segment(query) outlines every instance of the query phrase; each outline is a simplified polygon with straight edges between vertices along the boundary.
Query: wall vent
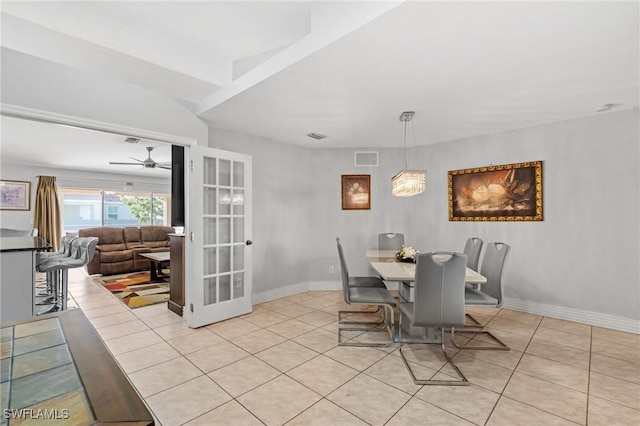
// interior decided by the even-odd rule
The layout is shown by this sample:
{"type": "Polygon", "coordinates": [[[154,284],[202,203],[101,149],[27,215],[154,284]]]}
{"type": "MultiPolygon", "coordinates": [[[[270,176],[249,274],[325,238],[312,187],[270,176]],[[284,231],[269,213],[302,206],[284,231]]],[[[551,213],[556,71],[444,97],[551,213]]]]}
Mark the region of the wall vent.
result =
{"type": "Polygon", "coordinates": [[[378,151],[355,151],[355,166],[360,167],[378,167],[378,151]]]}
{"type": "Polygon", "coordinates": [[[140,142],[140,138],[128,137],[124,140],[124,142],[132,144],[136,144],[140,142]]]}
{"type": "Polygon", "coordinates": [[[307,136],[314,139],[319,140],[326,138],[327,136],[321,134],[315,133],[311,132],[313,133],[308,133],[307,136]]]}

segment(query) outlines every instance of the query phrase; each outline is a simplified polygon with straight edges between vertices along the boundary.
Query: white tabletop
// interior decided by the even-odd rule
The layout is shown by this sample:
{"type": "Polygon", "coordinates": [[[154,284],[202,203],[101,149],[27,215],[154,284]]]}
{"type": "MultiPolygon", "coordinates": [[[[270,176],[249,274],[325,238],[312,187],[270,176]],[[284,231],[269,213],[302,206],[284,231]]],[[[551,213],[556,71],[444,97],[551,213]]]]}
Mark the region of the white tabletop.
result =
{"type": "MultiPolygon", "coordinates": [[[[396,250],[367,250],[366,255],[367,259],[372,266],[384,280],[391,281],[414,281],[415,277],[415,264],[411,263],[400,262],[395,258],[396,250]]],[[[485,277],[470,268],[466,268],[465,282],[473,284],[481,284],[487,281],[485,277]]],[[[446,256],[441,256],[442,260],[446,259],[446,256]]],[[[438,255],[434,258],[438,259],[438,255]]]]}

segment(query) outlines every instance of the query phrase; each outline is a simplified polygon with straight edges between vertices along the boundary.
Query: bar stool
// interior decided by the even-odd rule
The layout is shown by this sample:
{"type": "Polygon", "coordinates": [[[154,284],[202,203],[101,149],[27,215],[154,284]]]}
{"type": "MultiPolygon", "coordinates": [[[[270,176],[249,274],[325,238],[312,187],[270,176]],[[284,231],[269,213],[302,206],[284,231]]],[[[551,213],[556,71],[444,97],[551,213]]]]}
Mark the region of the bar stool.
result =
{"type": "Polygon", "coordinates": [[[45,312],[39,313],[38,315],[67,309],[68,277],[68,270],[74,268],[82,267],[89,263],[93,258],[98,241],[97,237],[81,237],[72,241],[71,248],[71,256],[65,257],[53,258],[38,265],[38,270],[52,275],[54,285],[54,304],[50,309],[45,312]]]}
{"type": "MultiPolygon", "coordinates": [[[[45,261],[50,260],[54,258],[60,258],[67,257],[71,256],[71,244],[73,240],[77,239],[77,237],[72,235],[66,235],[61,238],[60,247],[59,252],[37,252],[36,264],[39,265],[45,261]]],[[[40,284],[36,285],[37,288],[47,287],[47,291],[41,292],[36,295],[38,296],[48,296],[52,293],[51,289],[52,285],[52,280],[46,279],[40,284]]]]}
{"type": "Polygon", "coordinates": [[[37,258],[36,271],[46,274],[46,290],[37,294],[37,296],[46,298],[36,303],[37,306],[52,305],[52,310],[46,312],[55,312],[54,306],[58,303],[59,290],[58,285],[60,281],[56,274],[56,270],[47,267],[49,263],[58,260],[72,258],[79,258],[80,254],[80,241],[75,237],[66,238],[63,245],[65,249],[64,253],[39,253],[37,258]]]}

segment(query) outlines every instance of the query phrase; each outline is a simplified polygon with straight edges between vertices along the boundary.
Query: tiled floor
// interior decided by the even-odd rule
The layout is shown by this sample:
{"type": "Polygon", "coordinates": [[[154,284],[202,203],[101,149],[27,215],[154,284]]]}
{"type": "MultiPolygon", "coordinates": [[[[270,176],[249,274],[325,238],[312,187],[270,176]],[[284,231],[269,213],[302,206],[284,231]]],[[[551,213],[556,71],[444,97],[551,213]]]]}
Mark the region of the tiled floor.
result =
{"type": "MultiPolygon", "coordinates": [[[[181,319],[162,304],[130,310],[80,271],[71,271],[69,288],[76,305],[83,309],[161,425],[404,425],[640,425],[640,336],[502,309],[475,309],[471,310],[513,349],[509,352],[489,351],[450,351],[456,362],[472,384],[467,387],[420,386],[413,384],[396,348],[337,347],[337,311],[344,308],[340,291],[307,292],[257,305],[252,314],[198,329],[189,329],[181,319]]],[[[444,377],[455,374],[436,353],[416,352],[414,366],[419,373],[444,377]]]]}

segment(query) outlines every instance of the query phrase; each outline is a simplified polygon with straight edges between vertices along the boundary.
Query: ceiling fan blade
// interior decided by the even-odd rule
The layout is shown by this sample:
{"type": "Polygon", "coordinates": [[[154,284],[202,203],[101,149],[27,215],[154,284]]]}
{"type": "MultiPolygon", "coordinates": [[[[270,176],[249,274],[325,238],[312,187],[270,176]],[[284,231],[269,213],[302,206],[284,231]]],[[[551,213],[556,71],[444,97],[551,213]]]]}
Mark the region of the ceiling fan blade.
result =
{"type": "Polygon", "coordinates": [[[162,165],[158,163],[156,163],[156,168],[167,169],[167,170],[171,170],[171,166],[162,165]]]}
{"type": "Polygon", "coordinates": [[[109,162],[109,164],[114,165],[134,165],[138,166],[142,165],[140,163],[122,162],[109,162]]]}
{"type": "Polygon", "coordinates": [[[145,162],[144,161],[137,159],[133,157],[128,157],[130,158],[141,163],[145,162]]]}

